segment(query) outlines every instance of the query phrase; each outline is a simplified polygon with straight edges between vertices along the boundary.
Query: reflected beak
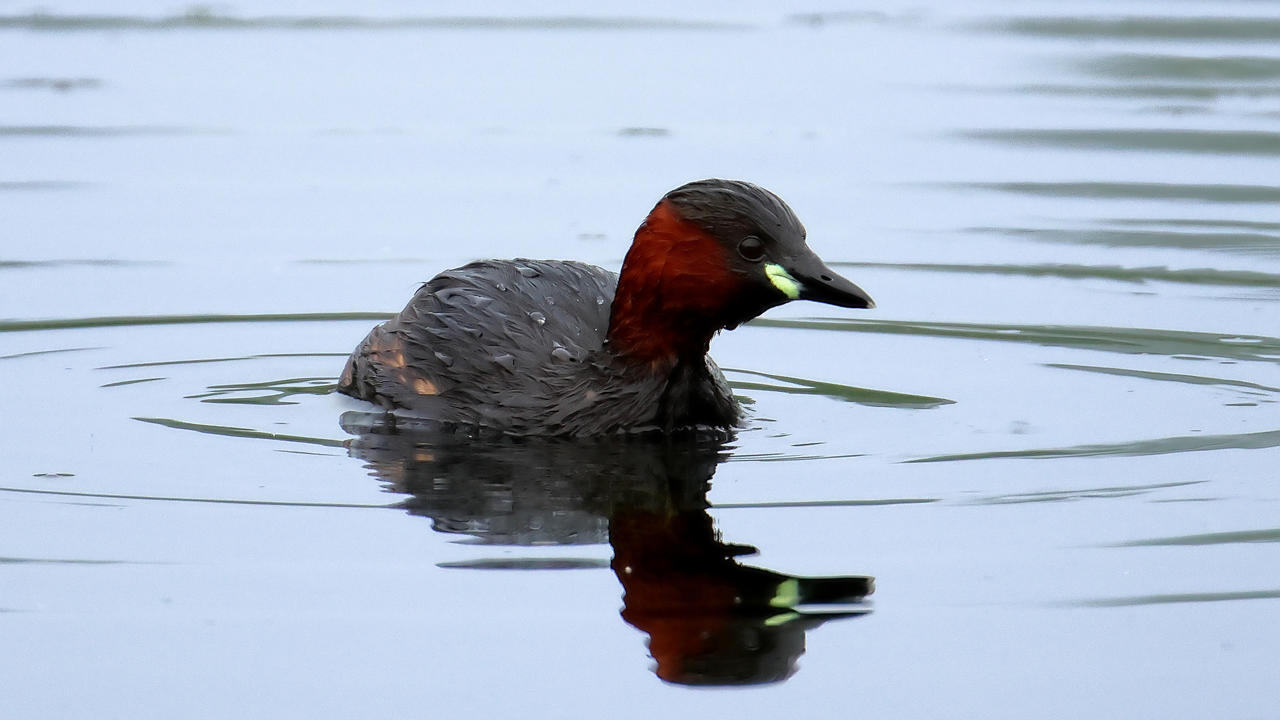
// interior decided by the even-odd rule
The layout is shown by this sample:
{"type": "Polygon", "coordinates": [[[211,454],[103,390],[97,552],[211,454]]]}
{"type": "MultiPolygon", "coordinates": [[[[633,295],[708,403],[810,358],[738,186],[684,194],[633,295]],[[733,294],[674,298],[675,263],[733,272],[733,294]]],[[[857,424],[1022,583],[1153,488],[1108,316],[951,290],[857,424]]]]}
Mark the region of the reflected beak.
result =
{"type": "Polygon", "coordinates": [[[869,294],[847,279],[830,269],[816,254],[811,252],[792,259],[784,265],[768,265],[765,270],[775,286],[791,299],[804,299],[847,308],[874,308],[875,304],[869,294]]]}

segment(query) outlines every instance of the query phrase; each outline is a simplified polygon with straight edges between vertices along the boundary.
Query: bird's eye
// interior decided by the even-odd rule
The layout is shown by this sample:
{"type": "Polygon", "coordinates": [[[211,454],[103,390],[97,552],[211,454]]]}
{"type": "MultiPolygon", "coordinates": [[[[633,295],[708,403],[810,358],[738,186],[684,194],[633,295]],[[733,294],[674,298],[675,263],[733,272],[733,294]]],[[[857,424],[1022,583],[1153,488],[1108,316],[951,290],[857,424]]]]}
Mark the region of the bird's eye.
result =
{"type": "Polygon", "coordinates": [[[746,260],[753,262],[757,262],[763,259],[765,254],[765,249],[763,241],[759,238],[755,236],[748,236],[741,241],[738,247],[739,254],[746,260]]]}

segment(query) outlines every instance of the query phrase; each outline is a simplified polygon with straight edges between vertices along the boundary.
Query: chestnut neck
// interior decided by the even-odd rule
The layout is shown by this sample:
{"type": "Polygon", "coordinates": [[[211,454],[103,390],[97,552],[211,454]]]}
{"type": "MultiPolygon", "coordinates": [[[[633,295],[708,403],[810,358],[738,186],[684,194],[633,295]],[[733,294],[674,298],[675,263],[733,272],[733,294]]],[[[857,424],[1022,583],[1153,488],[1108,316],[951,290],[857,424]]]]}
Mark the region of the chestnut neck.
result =
{"type": "Polygon", "coordinates": [[[705,355],[714,334],[728,324],[725,318],[726,304],[741,281],[729,271],[721,242],[699,226],[684,219],[668,200],[663,200],[652,211],[638,230],[624,261],[611,311],[607,342],[613,352],[658,368],[668,369],[683,360],[699,359],[705,355]]]}

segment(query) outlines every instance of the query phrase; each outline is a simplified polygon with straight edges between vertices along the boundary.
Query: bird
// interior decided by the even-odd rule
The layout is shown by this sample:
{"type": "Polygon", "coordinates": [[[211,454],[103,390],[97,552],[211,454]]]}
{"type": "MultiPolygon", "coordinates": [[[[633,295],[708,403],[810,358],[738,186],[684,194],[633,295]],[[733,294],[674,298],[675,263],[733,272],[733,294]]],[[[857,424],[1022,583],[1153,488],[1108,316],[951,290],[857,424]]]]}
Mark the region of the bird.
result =
{"type": "Polygon", "coordinates": [[[806,230],[790,207],[776,194],[744,180],[707,179],[687,183],[663,195],[638,228],[619,273],[572,260],[483,260],[442,272],[422,285],[397,316],[373,328],[347,359],[336,390],[406,417],[463,435],[590,437],[623,433],[674,433],[702,429],[732,432],[745,416],[721,371],[707,353],[712,339],[720,330],[731,330],[769,309],[794,300],[809,300],[845,308],[874,308],[870,294],[829,268],[806,244],[806,230]]]}

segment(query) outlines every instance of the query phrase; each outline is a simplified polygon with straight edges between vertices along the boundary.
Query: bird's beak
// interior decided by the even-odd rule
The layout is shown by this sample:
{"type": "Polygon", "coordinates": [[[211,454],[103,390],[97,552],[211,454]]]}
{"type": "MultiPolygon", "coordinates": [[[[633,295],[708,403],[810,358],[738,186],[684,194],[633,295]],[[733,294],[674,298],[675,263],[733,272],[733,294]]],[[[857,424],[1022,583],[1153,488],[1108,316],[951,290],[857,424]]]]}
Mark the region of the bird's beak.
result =
{"type": "Polygon", "coordinates": [[[764,268],[773,285],[791,299],[804,299],[847,308],[874,308],[875,304],[869,294],[847,279],[833,271],[815,254],[810,251],[805,254],[790,259],[784,264],[769,264],[764,268]]]}

